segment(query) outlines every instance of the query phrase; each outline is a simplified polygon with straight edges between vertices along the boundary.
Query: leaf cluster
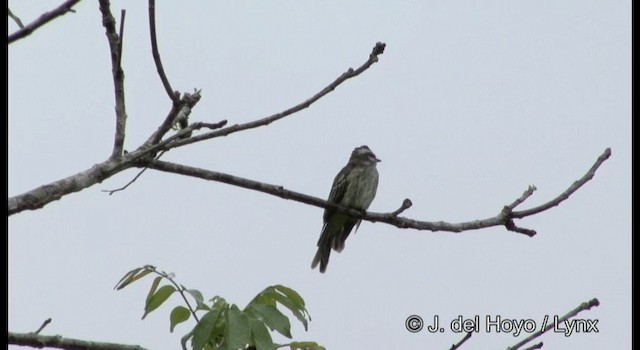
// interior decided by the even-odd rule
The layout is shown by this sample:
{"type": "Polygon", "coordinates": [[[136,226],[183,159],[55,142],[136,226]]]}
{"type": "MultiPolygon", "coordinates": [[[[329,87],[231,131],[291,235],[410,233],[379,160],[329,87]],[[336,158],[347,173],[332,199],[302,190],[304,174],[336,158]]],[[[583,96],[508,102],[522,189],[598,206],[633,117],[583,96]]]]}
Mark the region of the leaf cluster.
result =
{"type": "Polygon", "coordinates": [[[232,350],[239,349],[272,350],[278,348],[288,347],[292,350],[325,350],[322,346],[314,342],[293,342],[286,344],[275,344],[270,333],[276,332],[287,338],[292,339],[290,319],[277,307],[288,309],[307,331],[311,317],[306,309],[304,299],[294,290],[282,285],[269,286],[259,293],[242,309],[219,296],[206,300],[199,290],[186,288],[175,281],[173,275],[157,270],[155,266],[147,265],[130,270],[124,275],[114,288],[120,290],[151,274],[155,274],[145,301],[143,319],[162,305],[173,295],[177,293],[183,297],[184,305],[175,306],[170,313],[170,331],[173,332],[176,326],[193,318],[196,323],[193,329],[182,338],[182,348],[196,350],[232,350]],[[195,302],[195,307],[191,306],[190,299],[195,302]]]}

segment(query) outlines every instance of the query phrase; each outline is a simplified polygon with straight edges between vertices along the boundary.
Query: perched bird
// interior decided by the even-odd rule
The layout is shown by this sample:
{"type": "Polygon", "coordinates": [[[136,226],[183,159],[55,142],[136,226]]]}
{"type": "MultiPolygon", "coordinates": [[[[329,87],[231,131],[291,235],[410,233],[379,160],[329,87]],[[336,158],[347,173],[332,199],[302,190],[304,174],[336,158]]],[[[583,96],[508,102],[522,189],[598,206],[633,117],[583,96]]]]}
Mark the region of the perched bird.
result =
{"type": "MultiPolygon", "coordinates": [[[[346,166],[338,173],[333,182],[328,201],[346,207],[364,211],[368,208],[375,196],[378,184],[378,172],[375,165],[380,161],[368,146],[364,145],[354,149],[346,166]]],[[[317,244],[318,249],[311,266],[313,270],[319,263],[321,273],[326,271],[331,249],[339,252],[343,250],[346,239],[354,227],[358,228],[361,220],[339,212],[334,208],[326,208],[323,217],[324,223],[320,237],[317,244]]]]}

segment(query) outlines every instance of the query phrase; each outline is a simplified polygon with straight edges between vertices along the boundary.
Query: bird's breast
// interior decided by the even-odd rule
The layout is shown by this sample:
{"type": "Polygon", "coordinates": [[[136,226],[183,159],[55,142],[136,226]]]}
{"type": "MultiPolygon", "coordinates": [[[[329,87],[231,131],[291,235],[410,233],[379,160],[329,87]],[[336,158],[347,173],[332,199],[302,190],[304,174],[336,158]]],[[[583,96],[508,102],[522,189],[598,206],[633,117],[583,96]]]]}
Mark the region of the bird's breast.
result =
{"type": "Polygon", "coordinates": [[[348,177],[348,185],[343,199],[342,204],[349,207],[366,210],[371,203],[376,193],[378,182],[378,172],[374,165],[369,167],[359,167],[352,170],[348,177]]]}

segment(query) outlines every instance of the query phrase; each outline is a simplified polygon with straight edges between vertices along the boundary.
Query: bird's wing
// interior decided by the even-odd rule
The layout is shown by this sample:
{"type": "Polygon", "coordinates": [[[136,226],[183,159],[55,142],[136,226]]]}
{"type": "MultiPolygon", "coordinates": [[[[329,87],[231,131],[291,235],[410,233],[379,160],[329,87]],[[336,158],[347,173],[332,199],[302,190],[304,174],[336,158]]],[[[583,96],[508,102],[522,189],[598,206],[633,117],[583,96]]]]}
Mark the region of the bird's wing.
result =
{"type": "MultiPolygon", "coordinates": [[[[347,175],[349,173],[350,169],[349,165],[347,165],[337,174],[334,180],[329,196],[328,201],[336,204],[340,204],[346,192],[348,186],[347,175]]],[[[329,219],[335,212],[335,208],[326,208],[323,217],[325,224],[329,219]]]]}

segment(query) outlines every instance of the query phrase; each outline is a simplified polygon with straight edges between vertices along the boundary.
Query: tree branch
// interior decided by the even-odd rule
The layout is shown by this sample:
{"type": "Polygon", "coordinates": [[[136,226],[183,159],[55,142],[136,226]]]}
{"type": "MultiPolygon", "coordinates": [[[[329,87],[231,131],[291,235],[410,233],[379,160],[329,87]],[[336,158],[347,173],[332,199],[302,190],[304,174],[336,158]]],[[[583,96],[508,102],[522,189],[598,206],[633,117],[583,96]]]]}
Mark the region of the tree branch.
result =
{"type": "Polygon", "coordinates": [[[167,77],[164,70],[161,60],[158,48],[156,31],[155,16],[155,0],[149,0],[148,6],[148,10],[150,31],[150,36],[152,49],[152,53],[158,74],[167,93],[169,97],[175,105],[178,103],[180,94],[176,91],[173,90],[167,77]]]}
{"type": "Polygon", "coordinates": [[[367,61],[357,69],[350,68],[330,84],[310,98],[286,110],[261,119],[242,124],[237,124],[218,130],[175,142],[167,146],[166,150],[221,136],[226,136],[233,133],[263,126],[267,125],[307,108],[315,102],[336,88],[348,79],[356,77],[366,70],[372,65],[378,61],[378,56],[383,54],[386,44],[378,42],[373,48],[367,61]]]}
{"type": "Polygon", "coordinates": [[[595,163],[583,177],[573,183],[568,189],[552,200],[539,206],[527,210],[512,212],[511,215],[514,218],[521,218],[539,213],[558,205],[563,201],[567,199],[582,186],[593,178],[598,169],[611,155],[611,148],[606,148],[604,152],[600,155],[595,163]]]}
{"type": "Polygon", "coordinates": [[[111,159],[101,163],[97,164],[86,170],[51,183],[39,187],[8,199],[8,216],[18,213],[25,210],[33,210],[41,208],[51,202],[71,193],[80,191],[97,183],[99,183],[121,171],[136,166],[132,159],[135,154],[119,159],[111,159]]]}
{"type": "Polygon", "coordinates": [[[468,332],[458,343],[451,345],[453,346],[449,349],[452,350],[456,350],[460,348],[464,343],[472,337],[473,333],[474,332],[468,332]]]}
{"type": "Polygon", "coordinates": [[[522,350],[535,350],[540,349],[542,348],[544,344],[543,342],[539,342],[539,343],[533,345],[522,350]]]}
{"type": "Polygon", "coordinates": [[[162,123],[152,135],[148,138],[143,147],[153,147],[153,151],[165,150],[160,147],[156,147],[162,138],[178,121],[178,117],[181,115],[188,116],[193,108],[199,101],[201,98],[200,90],[196,90],[193,94],[188,93],[184,93],[177,103],[173,103],[170,112],[162,123]]]}
{"type": "Polygon", "coordinates": [[[10,9],[8,7],[8,16],[12,19],[13,19],[16,24],[17,24],[20,29],[23,29],[24,27],[24,25],[18,16],[14,15],[10,9]]]}
{"type": "Polygon", "coordinates": [[[40,27],[44,25],[52,20],[69,12],[73,12],[72,7],[77,4],[81,0],[68,0],[53,10],[43,14],[36,20],[12,34],[8,36],[8,45],[31,34],[40,27]]]}
{"type": "MultiPolygon", "coordinates": [[[[505,206],[499,214],[494,217],[461,223],[433,222],[421,221],[398,216],[399,212],[407,209],[411,201],[406,199],[398,210],[388,213],[380,213],[364,212],[342,207],[319,198],[286,189],[280,186],[260,182],[227,174],[194,167],[147,158],[138,165],[161,171],[199,178],[211,181],[221,182],[240,187],[266,193],[283,198],[323,208],[335,208],[339,211],[354,217],[373,222],[383,222],[401,228],[409,228],[419,230],[455,232],[460,232],[498,226],[505,226],[507,230],[524,234],[531,237],[537,233],[533,230],[517,227],[513,221],[509,208],[521,203],[532,194],[532,187],[525,191],[522,196],[509,206],[505,206]]],[[[587,174],[591,177],[604,160],[601,156],[587,174]]],[[[532,212],[528,216],[539,212],[532,212]]],[[[605,154],[610,153],[608,148],[605,154]]]]}
{"type": "Polygon", "coordinates": [[[143,168],[143,169],[139,171],[137,175],[132,178],[128,183],[121,187],[111,190],[102,190],[102,192],[106,192],[110,195],[111,195],[117,192],[125,190],[127,188],[137,180],[148,168],[143,168]]]}
{"type": "Polygon", "coordinates": [[[127,10],[123,9],[121,11],[121,15],[119,33],[118,47],[117,51],[118,59],[117,66],[121,68],[122,54],[124,35],[124,27],[126,15],[126,11],[127,10]]]}
{"type": "Polygon", "coordinates": [[[145,348],[135,345],[130,345],[102,342],[81,340],[79,339],[65,338],[61,336],[46,336],[33,333],[22,333],[8,332],[8,344],[12,345],[27,346],[34,348],[51,348],[81,350],[145,350],[145,348]]]}
{"type": "Polygon", "coordinates": [[[51,323],[52,319],[51,318],[47,318],[38,329],[33,333],[38,334],[50,323],[51,323]]]}
{"type": "MultiPolygon", "coordinates": [[[[362,73],[377,61],[377,56],[383,52],[385,44],[379,43],[373,49],[367,62],[356,70],[350,69],[342,75],[331,84],[311,98],[283,112],[255,121],[218,130],[226,125],[226,120],[216,123],[195,123],[162,141],[164,134],[171,128],[176,117],[182,108],[193,108],[200,98],[199,90],[192,94],[184,94],[181,98],[178,106],[174,105],[163,123],[149,138],[144,144],[132,152],[121,155],[124,138],[124,129],[126,121],[126,115],[124,107],[124,91],[123,80],[124,74],[117,64],[118,60],[117,49],[119,45],[119,40],[115,30],[115,20],[109,11],[109,0],[100,0],[100,7],[111,51],[116,100],[116,139],[111,157],[107,160],[79,173],[15,196],[8,199],[8,216],[27,210],[33,210],[41,208],[47,204],[68,194],[82,190],[106,179],[125,169],[146,164],[145,159],[152,157],[159,152],[203,140],[269,124],[305,108],[332,90],[346,80],[362,73]],[[190,137],[192,132],[202,128],[215,130],[196,137],[190,137]]],[[[322,200],[316,199],[315,205],[320,207],[328,205],[322,200]]]]}
{"type": "Polygon", "coordinates": [[[124,73],[120,64],[121,60],[119,52],[122,44],[121,39],[116,32],[115,19],[111,13],[109,0],[99,0],[100,9],[102,16],[102,23],[105,29],[111,55],[112,73],[114,85],[116,121],[116,126],[113,149],[111,157],[116,157],[122,155],[125,136],[126,122],[127,118],[125,104],[124,81],[124,73]]]}
{"type": "Polygon", "coordinates": [[[198,90],[193,94],[185,94],[176,105],[175,101],[171,110],[159,128],[150,136],[145,145],[149,147],[149,152],[156,152],[162,150],[167,151],[171,149],[221,136],[226,136],[233,133],[267,125],[307,108],[321,98],[333,90],[348,79],[358,76],[365,71],[372,65],[378,61],[378,56],[383,54],[386,44],[378,42],[373,48],[367,61],[355,70],[350,68],[322,90],[306,100],[286,110],[261,119],[242,124],[238,124],[218,130],[209,132],[193,137],[186,138],[182,137],[178,140],[174,142],[175,138],[170,141],[166,140],[160,143],[161,139],[175,122],[176,118],[183,106],[191,108],[197,103],[200,98],[200,93],[198,90]]]}
{"type": "Polygon", "coordinates": [[[599,306],[599,302],[597,298],[594,298],[587,302],[584,302],[576,308],[572,310],[568,313],[557,320],[557,322],[553,321],[549,323],[546,327],[532,334],[528,337],[511,347],[507,348],[507,350],[515,350],[521,347],[527,343],[540,336],[546,332],[554,328],[555,325],[563,323],[567,320],[575,316],[582,311],[590,309],[595,306],[595,307],[599,306]]]}

